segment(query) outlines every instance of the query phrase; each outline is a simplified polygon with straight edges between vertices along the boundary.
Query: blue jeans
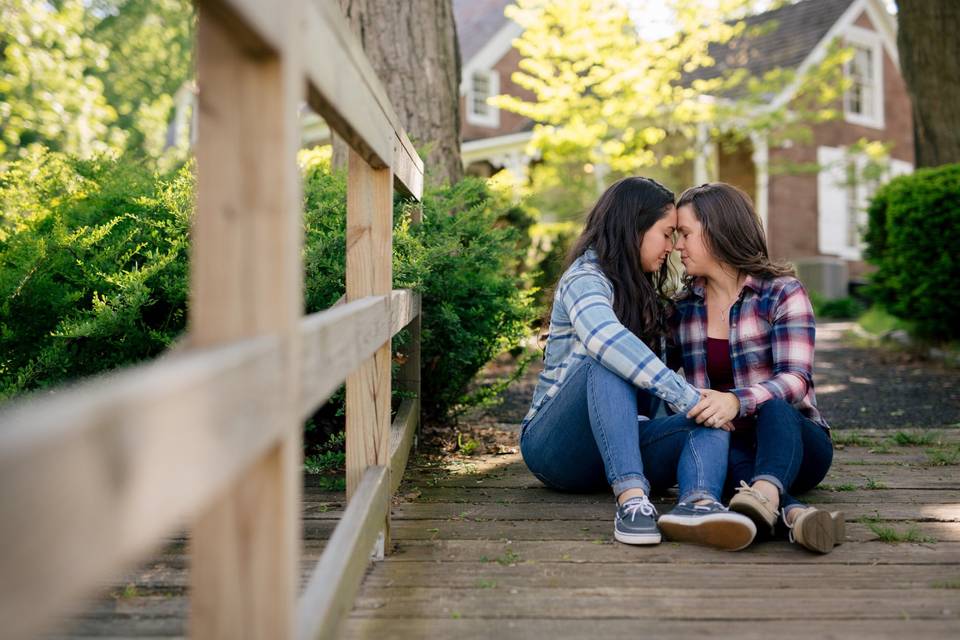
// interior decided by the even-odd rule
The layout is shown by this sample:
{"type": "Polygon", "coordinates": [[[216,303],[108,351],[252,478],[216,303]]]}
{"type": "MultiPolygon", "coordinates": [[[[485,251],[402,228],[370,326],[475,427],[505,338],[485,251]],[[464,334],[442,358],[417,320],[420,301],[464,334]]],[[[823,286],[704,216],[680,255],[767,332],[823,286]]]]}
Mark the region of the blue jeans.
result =
{"type": "MultiPolygon", "coordinates": [[[[729,432],[702,427],[682,414],[638,420],[638,394],[646,394],[592,358],[586,357],[582,361],[572,364],[556,396],[549,400],[524,427],[520,440],[521,453],[530,471],[548,487],[568,491],[590,491],[609,485],[617,496],[627,489],[640,488],[649,494],[651,489],[662,491],[678,483],[682,503],[706,498],[719,500],[725,477],[729,444],[729,432]]],[[[640,397],[640,404],[647,406],[646,398],[640,397]]]]}
{"type": "Polygon", "coordinates": [[[793,496],[810,490],[818,485],[826,475],[832,462],[833,452],[832,442],[826,429],[804,416],[793,406],[781,399],[773,399],[761,404],[756,413],[754,429],[739,430],[732,435],[729,454],[729,470],[724,496],[727,501],[742,480],[751,485],[758,480],[767,480],[777,487],[781,495],[781,507],[784,512],[804,505],[793,496]]]}

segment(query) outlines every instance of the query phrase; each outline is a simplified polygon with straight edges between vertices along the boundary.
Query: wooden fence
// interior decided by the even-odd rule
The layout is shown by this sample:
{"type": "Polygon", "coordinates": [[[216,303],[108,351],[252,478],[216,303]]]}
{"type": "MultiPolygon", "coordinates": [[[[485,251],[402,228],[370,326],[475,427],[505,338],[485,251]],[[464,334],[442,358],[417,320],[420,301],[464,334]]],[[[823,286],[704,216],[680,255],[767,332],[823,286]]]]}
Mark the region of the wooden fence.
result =
{"type": "Polygon", "coordinates": [[[393,187],[419,200],[424,170],[367,60],[333,0],[203,0],[198,2],[199,139],[197,212],[192,232],[189,350],[137,367],[13,404],[0,417],[0,627],[5,638],[30,637],[48,629],[109,580],[158,548],[167,537],[189,527],[191,562],[191,635],[206,638],[332,638],[343,615],[349,611],[371,554],[389,549],[389,498],[402,475],[419,415],[419,297],[408,290],[391,291],[393,187]],[[301,193],[296,158],[299,142],[298,110],[305,99],[349,145],[346,304],[303,317],[301,193]],[[347,380],[347,508],[304,590],[299,596],[301,544],[302,422],[347,380]],[[413,337],[400,382],[410,393],[391,425],[391,336],[409,326],[413,337]]]}

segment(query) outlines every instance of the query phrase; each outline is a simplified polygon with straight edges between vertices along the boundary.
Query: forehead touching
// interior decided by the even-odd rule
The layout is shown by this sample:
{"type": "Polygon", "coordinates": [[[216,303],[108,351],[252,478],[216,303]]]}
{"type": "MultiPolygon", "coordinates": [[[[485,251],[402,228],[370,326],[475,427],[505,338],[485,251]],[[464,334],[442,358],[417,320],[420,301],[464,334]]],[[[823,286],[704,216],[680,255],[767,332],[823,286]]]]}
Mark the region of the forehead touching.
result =
{"type": "Polygon", "coordinates": [[[664,214],[654,225],[660,228],[665,228],[671,230],[677,228],[677,211],[673,204],[667,206],[664,214]]]}
{"type": "Polygon", "coordinates": [[[677,229],[691,231],[699,227],[700,223],[695,214],[691,203],[678,208],[678,224],[677,229]]]}

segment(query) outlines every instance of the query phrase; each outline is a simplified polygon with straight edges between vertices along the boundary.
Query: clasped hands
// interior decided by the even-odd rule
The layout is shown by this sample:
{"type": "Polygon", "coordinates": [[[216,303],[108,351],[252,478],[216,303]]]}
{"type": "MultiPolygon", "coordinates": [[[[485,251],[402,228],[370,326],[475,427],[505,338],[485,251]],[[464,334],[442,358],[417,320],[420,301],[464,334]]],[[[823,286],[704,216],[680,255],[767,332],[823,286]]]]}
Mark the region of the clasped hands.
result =
{"type": "Polygon", "coordinates": [[[709,427],[718,428],[728,431],[734,431],[732,420],[739,416],[740,404],[738,397],[734,394],[729,392],[720,392],[709,389],[699,389],[701,396],[697,404],[687,413],[687,417],[693,419],[699,424],[709,427]]]}

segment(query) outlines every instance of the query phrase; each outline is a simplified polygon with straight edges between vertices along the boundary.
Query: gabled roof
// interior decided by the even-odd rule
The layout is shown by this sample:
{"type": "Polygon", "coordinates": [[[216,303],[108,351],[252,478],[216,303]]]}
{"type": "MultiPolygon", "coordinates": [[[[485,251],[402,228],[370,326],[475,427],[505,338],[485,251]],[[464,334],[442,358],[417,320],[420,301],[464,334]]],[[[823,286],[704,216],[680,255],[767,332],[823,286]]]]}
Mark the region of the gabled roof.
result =
{"type": "Polygon", "coordinates": [[[505,8],[514,0],[453,0],[453,7],[462,64],[466,65],[510,20],[504,15],[505,8]]]}
{"type": "Polygon", "coordinates": [[[744,68],[754,77],[776,68],[792,69],[799,67],[855,0],[805,0],[749,17],[744,20],[747,30],[759,27],[763,35],[751,36],[745,35],[726,44],[711,47],[710,53],[717,63],[714,67],[703,70],[703,75],[694,73],[694,77],[712,77],[725,70],[744,68]]]}

